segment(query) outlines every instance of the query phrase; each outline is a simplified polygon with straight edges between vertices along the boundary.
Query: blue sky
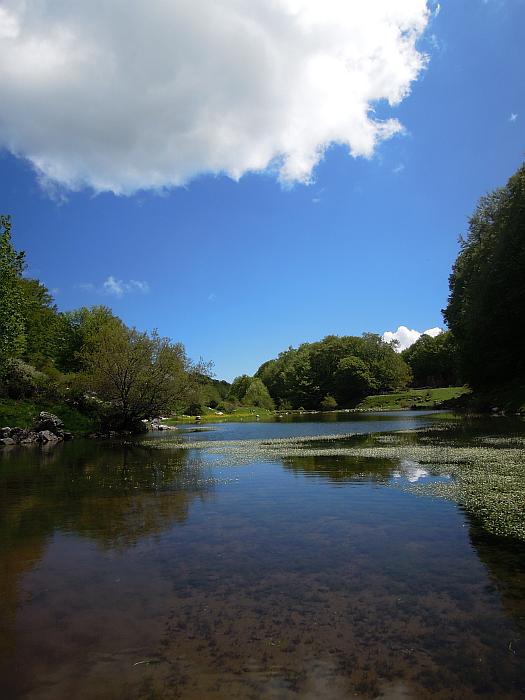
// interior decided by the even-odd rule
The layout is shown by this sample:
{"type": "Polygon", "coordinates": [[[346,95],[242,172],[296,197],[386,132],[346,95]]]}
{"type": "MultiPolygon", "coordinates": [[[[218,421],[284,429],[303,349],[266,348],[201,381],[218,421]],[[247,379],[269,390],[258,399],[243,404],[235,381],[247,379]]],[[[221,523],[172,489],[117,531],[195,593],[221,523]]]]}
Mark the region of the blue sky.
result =
{"type": "MultiPolygon", "coordinates": [[[[59,309],[105,303],[129,324],[141,329],[153,329],[184,343],[191,357],[212,360],[219,379],[254,372],[260,364],[285,348],[333,334],[381,333],[405,325],[420,331],[443,324],[440,311],[446,303],[450,269],[458,251],[458,235],[466,232],[468,219],[481,195],[504,183],[522,162],[525,149],[525,42],[525,2],[518,0],[449,0],[434,11],[416,45],[430,60],[411,83],[411,91],[398,105],[389,106],[384,99],[374,104],[378,119],[397,118],[405,131],[379,142],[369,157],[351,157],[347,145],[330,145],[312,173],[312,183],[284,181],[276,172],[275,160],[267,173],[245,173],[237,180],[221,174],[206,175],[195,155],[184,186],[138,189],[115,170],[101,170],[74,182],[64,167],[80,161],[73,129],[63,158],[52,162],[34,157],[35,134],[14,130],[20,120],[0,106],[0,133],[10,131],[0,155],[1,211],[12,215],[15,246],[27,252],[28,272],[53,290],[59,309]],[[102,177],[123,183],[124,195],[103,190],[102,177]]],[[[41,135],[44,141],[56,140],[56,131],[41,135]]],[[[28,93],[33,100],[36,88],[30,84],[28,93]]],[[[244,77],[236,74],[232,78],[236,85],[244,77]]]]}

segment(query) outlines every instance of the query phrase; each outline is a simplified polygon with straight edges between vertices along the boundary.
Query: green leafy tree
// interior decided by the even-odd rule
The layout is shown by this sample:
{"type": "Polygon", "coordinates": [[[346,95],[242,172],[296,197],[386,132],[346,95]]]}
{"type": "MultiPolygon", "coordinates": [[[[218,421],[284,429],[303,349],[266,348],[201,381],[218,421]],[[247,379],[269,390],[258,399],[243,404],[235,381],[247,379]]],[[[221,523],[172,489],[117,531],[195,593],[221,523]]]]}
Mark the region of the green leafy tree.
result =
{"type": "Polygon", "coordinates": [[[334,397],[328,394],[321,400],[320,406],[323,411],[329,411],[337,409],[338,404],[334,397]]]}
{"type": "Polygon", "coordinates": [[[375,388],[375,382],[366,363],[360,358],[353,356],[348,356],[341,359],[338,363],[335,379],[335,389],[338,400],[342,405],[346,405],[367,395],[375,388]]]}
{"type": "Polygon", "coordinates": [[[255,406],[271,410],[274,408],[274,403],[265,385],[260,379],[256,377],[252,380],[244,397],[244,404],[248,406],[255,406]]]}
{"type": "Polygon", "coordinates": [[[290,348],[282,353],[275,359],[261,365],[256,374],[266,385],[272,398],[280,405],[281,401],[289,402],[293,407],[318,408],[326,395],[336,396],[341,405],[350,405],[363,395],[363,391],[386,391],[405,387],[411,380],[410,369],[392,345],[385,342],[377,334],[365,334],[361,337],[351,336],[328,336],[317,343],[304,343],[296,349],[290,348]],[[345,365],[344,358],[354,358],[345,365]]]}
{"type": "Polygon", "coordinates": [[[61,314],[59,331],[60,344],[57,356],[58,365],[62,371],[76,373],[84,370],[86,358],[97,345],[100,339],[100,335],[104,332],[107,325],[114,322],[123,325],[114,315],[109,307],[102,305],[90,307],[84,307],[61,314]]]}
{"type": "Polygon", "coordinates": [[[20,279],[23,301],[23,314],[26,333],[26,342],[23,357],[25,361],[39,369],[46,369],[54,364],[61,346],[62,334],[62,320],[52,297],[47,288],[36,279],[20,279]]]}
{"type": "Polygon", "coordinates": [[[24,300],[20,282],[24,264],[24,253],[15,251],[11,239],[11,221],[9,216],[1,215],[0,220],[0,376],[5,371],[10,360],[21,356],[26,346],[26,339],[24,319],[24,300]]]}
{"type": "Polygon", "coordinates": [[[229,393],[227,398],[231,401],[239,403],[242,403],[249,388],[252,381],[252,378],[245,374],[239,376],[234,379],[230,388],[229,393]]]}
{"type": "Polygon", "coordinates": [[[461,239],[461,249],[453,267],[449,280],[450,294],[444,317],[456,340],[460,358],[462,375],[475,390],[493,390],[504,385],[525,386],[525,334],[523,330],[525,303],[525,164],[523,164],[505,186],[482,198],[469,223],[469,231],[466,239],[461,239]]]}
{"type": "Polygon", "coordinates": [[[86,369],[87,384],[96,392],[98,397],[107,403],[106,423],[110,428],[135,430],[141,427],[141,419],[163,414],[187,402],[192,386],[190,374],[193,370],[182,345],[161,337],[155,331],[150,335],[127,327],[115,318],[108,321],[99,333],[96,342],[85,346],[81,359],[86,369]]]}

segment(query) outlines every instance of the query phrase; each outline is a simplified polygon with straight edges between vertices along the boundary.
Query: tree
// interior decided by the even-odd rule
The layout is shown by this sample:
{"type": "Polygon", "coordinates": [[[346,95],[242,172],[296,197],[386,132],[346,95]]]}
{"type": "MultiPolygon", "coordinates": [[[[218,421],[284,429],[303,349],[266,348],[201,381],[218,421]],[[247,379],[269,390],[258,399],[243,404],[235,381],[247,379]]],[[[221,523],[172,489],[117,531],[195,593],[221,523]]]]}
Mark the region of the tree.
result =
{"type": "Polygon", "coordinates": [[[23,302],[23,313],[25,328],[26,342],[23,357],[25,361],[39,369],[43,369],[53,364],[61,346],[61,336],[62,320],[52,297],[47,288],[36,279],[21,279],[19,283],[21,287],[23,302]]]}
{"type": "Polygon", "coordinates": [[[410,367],[413,374],[413,384],[417,387],[436,387],[457,385],[460,381],[458,349],[451,331],[446,331],[434,337],[424,334],[412,345],[402,352],[403,359],[410,367]]]}
{"type": "Polygon", "coordinates": [[[136,430],[141,427],[141,419],[159,415],[172,410],[177,404],[181,405],[187,400],[191,382],[190,373],[193,369],[181,344],[173,343],[167,338],[162,338],[154,331],[151,335],[128,328],[118,320],[112,319],[103,327],[95,344],[85,349],[81,359],[87,370],[88,385],[96,391],[98,397],[109,404],[106,420],[110,428],[136,430]]]}
{"type": "Polygon", "coordinates": [[[320,406],[323,411],[329,411],[337,409],[337,402],[334,397],[328,394],[321,400],[320,406]]]}
{"type": "Polygon", "coordinates": [[[62,313],[60,319],[60,346],[58,352],[58,365],[63,372],[80,372],[85,369],[86,359],[98,343],[108,323],[121,323],[108,306],[101,305],[90,307],[82,307],[73,311],[62,313]]]}
{"type": "Polygon", "coordinates": [[[264,383],[258,378],[254,378],[251,382],[245,395],[243,401],[244,404],[248,406],[255,406],[271,410],[274,408],[274,403],[264,383]]]}
{"type": "Polygon", "coordinates": [[[235,402],[242,403],[250,385],[252,381],[252,378],[245,374],[239,376],[234,379],[229,390],[228,399],[235,402]]]}
{"type": "Polygon", "coordinates": [[[525,302],[525,164],[523,164],[505,186],[482,198],[469,223],[468,238],[460,239],[461,250],[454,264],[449,280],[450,294],[447,307],[443,313],[457,343],[463,376],[475,390],[491,390],[506,385],[525,385],[525,336],[523,329],[525,302]]]}
{"type": "Polygon", "coordinates": [[[318,408],[326,395],[335,396],[342,405],[351,405],[366,392],[386,391],[405,387],[411,380],[410,369],[392,345],[383,341],[379,335],[368,333],[361,337],[351,336],[328,336],[317,343],[304,343],[296,349],[291,348],[279,354],[277,358],[261,365],[256,374],[265,384],[271,396],[279,405],[284,400],[294,407],[318,408]]]}
{"type": "Polygon", "coordinates": [[[23,296],[20,282],[24,264],[24,253],[15,251],[11,241],[11,218],[3,215],[0,218],[0,376],[4,372],[10,360],[22,356],[26,343],[23,309],[23,296]]]}
{"type": "Polygon", "coordinates": [[[348,356],[341,359],[338,363],[335,380],[335,385],[336,395],[342,406],[368,395],[375,387],[375,383],[367,365],[362,359],[354,356],[348,356]]]}

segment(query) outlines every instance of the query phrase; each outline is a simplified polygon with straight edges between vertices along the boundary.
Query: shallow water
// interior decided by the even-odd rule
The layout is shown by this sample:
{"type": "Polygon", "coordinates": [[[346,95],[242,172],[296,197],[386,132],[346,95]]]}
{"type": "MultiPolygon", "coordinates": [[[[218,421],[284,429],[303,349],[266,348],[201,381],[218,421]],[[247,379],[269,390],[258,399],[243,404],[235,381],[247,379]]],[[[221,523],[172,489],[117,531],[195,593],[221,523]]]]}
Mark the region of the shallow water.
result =
{"type": "MultiPolygon", "coordinates": [[[[78,441],[49,449],[14,449],[0,454],[0,698],[186,698],[339,699],[346,698],[521,698],[525,696],[524,646],[525,622],[525,546],[489,536],[456,505],[444,500],[417,497],[396,487],[433,478],[416,463],[320,456],[236,464],[221,461],[207,449],[152,449],[144,445],[78,441]]],[[[352,415],[336,422],[221,424],[195,434],[190,426],[176,433],[184,440],[232,440],[396,430],[423,427],[436,419],[433,414],[352,415]]],[[[486,434],[517,429],[500,421],[477,431],[486,434]]],[[[448,439],[467,440],[473,430],[460,430],[448,439]]]]}

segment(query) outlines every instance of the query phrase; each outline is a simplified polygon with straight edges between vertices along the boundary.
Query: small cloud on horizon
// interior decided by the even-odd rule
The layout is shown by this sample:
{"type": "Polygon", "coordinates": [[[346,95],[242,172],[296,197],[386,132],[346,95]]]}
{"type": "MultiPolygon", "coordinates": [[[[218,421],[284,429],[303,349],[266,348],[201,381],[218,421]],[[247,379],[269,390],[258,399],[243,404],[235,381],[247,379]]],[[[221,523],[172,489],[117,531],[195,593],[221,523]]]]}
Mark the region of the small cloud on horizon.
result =
{"type": "Polygon", "coordinates": [[[422,335],[428,335],[432,337],[435,337],[443,332],[443,329],[439,327],[434,327],[421,332],[414,329],[409,329],[408,327],[401,325],[395,332],[387,331],[383,333],[382,338],[385,342],[397,341],[398,343],[396,350],[400,352],[406,349],[416,342],[422,335]]]}
{"type": "Polygon", "coordinates": [[[150,289],[148,282],[133,279],[126,281],[117,279],[114,275],[109,275],[101,285],[96,285],[92,283],[82,283],[75,286],[80,289],[87,292],[93,292],[110,296],[121,298],[126,294],[137,292],[143,294],[149,293],[150,289]]]}

